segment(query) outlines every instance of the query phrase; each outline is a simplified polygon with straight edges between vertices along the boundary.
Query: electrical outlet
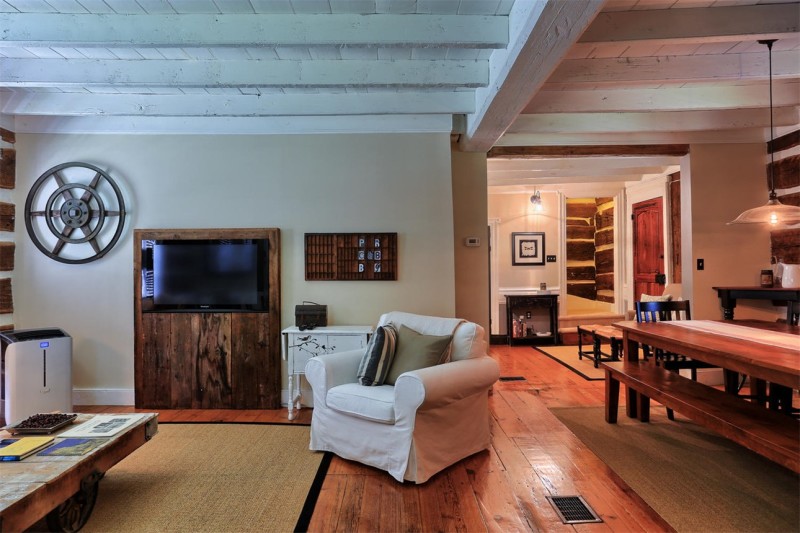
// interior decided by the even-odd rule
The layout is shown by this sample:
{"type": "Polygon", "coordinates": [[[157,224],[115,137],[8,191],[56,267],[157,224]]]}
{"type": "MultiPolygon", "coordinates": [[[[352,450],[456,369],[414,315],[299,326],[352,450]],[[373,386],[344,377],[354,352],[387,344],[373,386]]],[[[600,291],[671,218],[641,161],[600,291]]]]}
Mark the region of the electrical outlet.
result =
{"type": "Polygon", "coordinates": [[[700,271],[704,270],[704,259],[697,259],[697,270],[700,271]]]}
{"type": "Polygon", "coordinates": [[[547,255],[546,257],[546,261],[549,262],[556,262],[557,258],[556,259],[556,255],[547,255]]]}

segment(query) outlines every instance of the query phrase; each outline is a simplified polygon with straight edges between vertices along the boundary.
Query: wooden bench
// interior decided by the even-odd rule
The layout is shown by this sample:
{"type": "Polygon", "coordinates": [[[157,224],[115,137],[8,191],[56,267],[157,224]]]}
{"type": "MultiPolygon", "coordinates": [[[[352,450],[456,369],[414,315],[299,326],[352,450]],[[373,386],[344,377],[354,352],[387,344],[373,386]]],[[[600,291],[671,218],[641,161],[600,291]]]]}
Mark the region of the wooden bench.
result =
{"type": "Polygon", "coordinates": [[[616,361],[620,360],[622,353],[622,339],[623,335],[620,329],[611,325],[593,324],[577,326],[578,340],[578,355],[580,360],[585,356],[593,359],[595,369],[599,367],[599,363],[607,361],[616,361]],[[584,335],[592,337],[592,346],[591,350],[583,349],[584,335]],[[603,340],[610,344],[610,353],[602,352],[602,346],[603,340]]]}
{"type": "Polygon", "coordinates": [[[606,373],[606,403],[605,418],[608,423],[616,423],[619,404],[619,390],[621,382],[636,391],[636,409],[642,422],[649,421],[649,404],[651,399],[684,415],[695,422],[795,472],[800,473],[800,421],[790,416],[770,410],[731,394],[691,380],[644,361],[633,362],[622,361],[601,363],[606,373]]]}

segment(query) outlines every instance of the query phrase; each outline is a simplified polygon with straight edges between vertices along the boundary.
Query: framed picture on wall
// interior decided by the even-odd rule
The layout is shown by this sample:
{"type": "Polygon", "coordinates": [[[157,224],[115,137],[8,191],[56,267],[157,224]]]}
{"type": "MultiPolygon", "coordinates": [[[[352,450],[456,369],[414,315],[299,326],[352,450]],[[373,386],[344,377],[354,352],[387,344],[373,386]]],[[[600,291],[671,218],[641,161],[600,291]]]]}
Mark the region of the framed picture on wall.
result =
{"type": "Polygon", "coordinates": [[[535,265],[545,265],[545,233],[541,232],[514,232],[512,235],[512,265],[518,266],[535,265]]]}

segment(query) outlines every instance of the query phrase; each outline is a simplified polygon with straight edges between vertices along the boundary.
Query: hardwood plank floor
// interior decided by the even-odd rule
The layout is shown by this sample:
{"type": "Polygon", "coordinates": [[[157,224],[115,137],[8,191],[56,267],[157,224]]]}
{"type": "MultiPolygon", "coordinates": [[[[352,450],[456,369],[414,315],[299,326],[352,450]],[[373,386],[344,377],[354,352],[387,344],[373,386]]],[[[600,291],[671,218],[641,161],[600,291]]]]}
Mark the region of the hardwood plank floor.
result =
{"type": "MultiPolygon", "coordinates": [[[[529,347],[491,346],[491,353],[501,365],[501,376],[520,376],[525,380],[497,382],[490,397],[493,431],[491,447],[452,466],[422,485],[398,483],[383,471],[334,457],[322,487],[309,529],[316,532],[335,532],[487,531],[492,532],[579,531],[672,531],[671,527],[549,412],[548,407],[589,406],[604,405],[604,381],[588,381],[556,362],[529,347]],[[596,524],[563,525],[545,496],[581,494],[604,521],[596,524]]],[[[294,422],[288,422],[286,409],[272,411],[254,410],[161,410],[158,418],[164,422],[211,422],[218,421],[289,423],[309,424],[312,410],[303,408],[294,422]]],[[[85,412],[135,412],[132,407],[84,406],[75,409],[85,412]]]]}

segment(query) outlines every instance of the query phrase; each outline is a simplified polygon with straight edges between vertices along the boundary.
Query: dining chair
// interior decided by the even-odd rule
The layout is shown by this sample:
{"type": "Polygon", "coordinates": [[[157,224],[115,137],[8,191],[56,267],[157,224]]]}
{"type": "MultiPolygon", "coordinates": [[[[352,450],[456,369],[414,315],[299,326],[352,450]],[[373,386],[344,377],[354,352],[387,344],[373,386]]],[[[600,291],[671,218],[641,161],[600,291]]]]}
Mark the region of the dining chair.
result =
{"type": "MultiPolygon", "coordinates": [[[[689,300],[674,300],[672,301],[659,301],[635,302],[636,320],[640,323],[666,321],[691,320],[691,306],[689,300]]],[[[645,359],[654,358],[655,364],[671,371],[678,372],[682,369],[689,369],[692,381],[697,381],[697,368],[714,368],[714,366],[704,362],[690,359],[684,355],[666,351],[658,348],[653,349],[646,345],[642,345],[642,351],[645,359]]],[[[669,419],[674,420],[673,410],[668,408],[667,413],[669,419]]]]}

